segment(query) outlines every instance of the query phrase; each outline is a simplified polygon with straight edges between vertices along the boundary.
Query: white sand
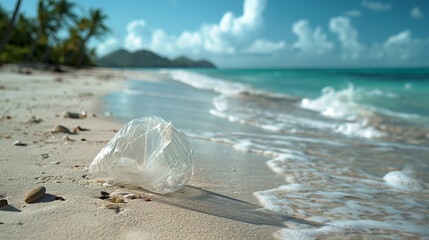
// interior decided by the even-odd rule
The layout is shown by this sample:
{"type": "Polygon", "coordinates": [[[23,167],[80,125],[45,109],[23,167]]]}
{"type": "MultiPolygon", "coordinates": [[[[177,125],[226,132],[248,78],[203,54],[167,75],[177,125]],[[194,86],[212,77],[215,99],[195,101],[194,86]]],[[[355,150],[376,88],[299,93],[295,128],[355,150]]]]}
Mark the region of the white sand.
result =
{"type": "Polygon", "coordinates": [[[59,74],[55,73],[30,70],[32,74],[18,73],[18,66],[10,65],[0,69],[0,117],[8,115],[12,118],[0,120],[0,199],[7,199],[9,205],[0,209],[0,239],[266,239],[273,238],[272,233],[282,228],[282,221],[266,212],[256,211],[260,206],[252,195],[254,191],[269,189],[281,184],[281,179],[273,174],[265,165],[266,158],[237,152],[229,146],[200,140],[191,139],[195,152],[195,174],[189,185],[177,193],[166,195],[156,195],[136,187],[105,186],[94,181],[94,177],[88,174],[87,168],[97,153],[124,124],[102,114],[103,102],[98,98],[110,91],[121,89],[124,81],[127,77],[149,81],[156,81],[158,76],[151,73],[127,71],[118,71],[94,68],[59,74]],[[129,200],[119,205],[119,210],[106,209],[100,206],[107,200],[98,199],[101,191],[113,192],[122,191],[139,194],[151,198],[150,203],[141,199],[129,200]],[[36,203],[26,204],[23,199],[27,192],[38,186],[45,186],[48,194],[36,203]],[[72,129],[78,126],[91,130],[74,135],[58,133],[52,134],[48,131],[57,123],[72,129]],[[69,119],[62,116],[65,111],[80,112],[86,110],[89,116],[83,119],[69,119]],[[26,123],[31,116],[43,119],[41,123],[26,123]],[[13,146],[16,140],[22,141],[28,146],[13,146]],[[56,196],[64,197],[65,201],[53,200],[56,196]],[[64,142],[62,138],[66,135],[73,140],[64,142]],[[11,138],[4,138],[10,134],[11,138]]]}

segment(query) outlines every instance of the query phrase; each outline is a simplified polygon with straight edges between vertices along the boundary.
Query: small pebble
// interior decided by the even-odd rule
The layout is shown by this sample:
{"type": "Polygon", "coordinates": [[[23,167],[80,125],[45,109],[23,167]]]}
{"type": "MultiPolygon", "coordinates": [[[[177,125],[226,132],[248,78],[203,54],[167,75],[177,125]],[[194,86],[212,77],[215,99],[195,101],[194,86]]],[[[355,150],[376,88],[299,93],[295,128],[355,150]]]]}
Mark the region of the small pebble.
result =
{"type": "Polygon", "coordinates": [[[19,140],[18,140],[14,142],[13,145],[18,146],[27,146],[27,144],[25,143],[23,143],[19,140]]]}
{"type": "Polygon", "coordinates": [[[50,163],[53,165],[57,165],[61,162],[55,161],[50,163]]]}
{"type": "Polygon", "coordinates": [[[110,195],[110,194],[104,191],[101,191],[101,195],[105,196],[106,195],[110,195]]]}
{"type": "Polygon", "coordinates": [[[110,202],[115,203],[125,203],[124,199],[120,197],[114,197],[114,198],[109,200],[110,202]]]}
{"type": "Polygon", "coordinates": [[[86,141],[86,139],[85,138],[81,138],[81,141],[86,141]]]}
{"type": "Polygon", "coordinates": [[[113,183],[108,181],[108,182],[103,183],[102,186],[112,186],[113,184],[113,183]]]}
{"type": "Polygon", "coordinates": [[[62,197],[56,196],[54,200],[59,200],[64,201],[66,200],[62,197]]]}
{"type": "Polygon", "coordinates": [[[148,202],[152,200],[148,197],[144,197],[146,198],[143,198],[143,200],[148,202]]]}
{"type": "Polygon", "coordinates": [[[67,136],[63,136],[62,140],[66,142],[67,141],[75,141],[71,139],[67,136]]]}
{"type": "Polygon", "coordinates": [[[5,138],[11,138],[11,134],[8,134],[3,137],[5,138]]]}
{"type": "Polygon", "coordinates": [[[0,202],[0,207],[2,207],[8,205],[8,203],[6,199],[1,199],[0,202]]]}
{"type": "Polygon", "coordinates": [[[27,123],[41,123],[39,122],[44,121],[40,118],[35,117],[37,116],[33,116],[27,120],[27,123]]]}
{"type": "Polygon", "coordinates": [[[137,199],[137,195],[133,194],[128,194],[123,196],[125,197],[123,198],[133,199],[137,199]]]}
{"type": "Polygon", "coordinates": [[[80,114],[79,113],[69,112],[65,112],[63,116],[65,118],[81,118],[80,114]]]}
{"type": "Polygon", "coordinates": [[[61,125],[55,125],[53,129],[52,128],[52,132],[57,133],[55,132],[70,133],[70,130],[68,128],[61,125]]]}
{"type": "Polygon", "coordinates": [[[44,196],[46,192],[46,188],[42,186],[38,186],[40,187],[37,187],[28,192],[24,199],[25,202],[27,203],[31,203],[40,199],[44,196]]]}
{"type": "Polygon", "coordinates": [[[0,224],[5,224],[2,222],[0,222],[0,224]]]}

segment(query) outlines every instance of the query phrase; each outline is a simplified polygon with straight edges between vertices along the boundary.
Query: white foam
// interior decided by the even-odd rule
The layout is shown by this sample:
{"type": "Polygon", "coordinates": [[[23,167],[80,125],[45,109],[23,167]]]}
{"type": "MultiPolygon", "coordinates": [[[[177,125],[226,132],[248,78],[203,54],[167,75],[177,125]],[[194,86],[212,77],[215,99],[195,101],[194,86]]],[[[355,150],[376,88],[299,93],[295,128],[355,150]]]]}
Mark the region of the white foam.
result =
{"type": "Polygon", "coordinates": [[[301,107],[319,112],[323,115],[330,117],[339,119],[352,120],[356,120],[359,116],[360,107],[354,100],[355,94],[355,90],[353,84],[349,84],[348,88],[336,92],[334,88],[329,86],[322,89],[322,94],[319,98],[312,100],[307,99],[303,99],[301,103],[301,107]]]}
{"type": "Polygon", "coordinates": [[[179,70],[162,70],[161,73],[168,74],[172,79],[183,83],[199,89],[208,90],[214,91],[223,94],[236,94],[250,89],[250,87],[244,84],[226,81],[221,79],[214,78],[204,75],[187,71],[179,70]]]}
{"type": "MultiPolygon", "coordinates": [[[[313,100],[305,99],[301,100],[301,107],[303,108],[320,112],[322,115],[336,119],[349,121],[341,124],[336,124],[333,128],[334,132],[350,136],[354,136],[366,138],[377,138],[387,135],[384,133],[377,130],[373,127],[367,125],[367,121],[373,114],[373,113],[360,104],[358,104],[355,100],[357,92],[351,82],[346,89],[335,91],[335,89],[329,86],[322,89],[322,95],[318,98],[313,100]]],[[[377,88],[373,93],[382,94],[377,88]]]]}
{"type": "Polygon", "coordinates": [[[387,91],[383,91],[379,89],[372,89],[374,90],[364,91],[363,90],[361,91],[367,95],[372,96],[379,96],[389,98],[398,98],[398,95],[392,92],[387,91]]]}
{"type": "Polygon", "coordinates": [[[413,191],[415,192],[424,190],[423,186],[420,181],[417,180],[409,176],[402,171],[393,171],[388,173],[382,178],[385,180],[386,184],[392,187],[400,190],[409,191],[413,191]]]}
{"type": "Polygon", "coordinates": [[[350,136],[355,136],[367,138],[375,138],[385,136],[386,134],[375,129],[375,128],[370,126],[366,127],[364,122],[354,122],[352,123],[347,123],[341,124],[336,127],[335,128],[335,132],[350,136]]]}

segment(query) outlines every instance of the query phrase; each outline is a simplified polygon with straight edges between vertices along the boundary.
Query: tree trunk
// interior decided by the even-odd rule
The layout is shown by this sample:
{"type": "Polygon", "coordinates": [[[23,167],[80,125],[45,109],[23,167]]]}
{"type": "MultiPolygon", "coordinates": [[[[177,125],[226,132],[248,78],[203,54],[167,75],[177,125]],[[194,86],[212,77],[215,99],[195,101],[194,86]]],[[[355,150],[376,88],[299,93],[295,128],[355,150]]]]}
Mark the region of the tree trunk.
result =
{"type": "Polygon", "coordinates": [[[85,44],[83,44],[83,49],[82,47],[78,62],[78,67],[80,67],[83,63],[85,56],[85,44]]]}
{"type": "MultiPolygon", "coordinates": [[[[58,37],[56,35],[61,26],[62,17],[61,15],[57,22],[55,30],[52,34],[53,34],[55,45],[56,43],[58,47],[60,43],[60,42],[58,37]]],[[[42,57],[41,61],[44,63],[50,54],[53,46],[49,46],[49,43],[48,46],[45,50],[42,57]]]]}
{"type": "Polygon", "coordinates": [[[42,33],[42,31],[41,27],[39,27],[37,33],[36,37],[33,41],[30,49],[28,54],[25,59],[25,61],[29,61],[33,56],[35,49],[42,33]]]}
{"type": "Polygon", "coordinates": [[[42,56],[42,57],[41,61],[44,62],[45,62],[45,61],[49,55],[50,52],[52,47],[48,44],[47,47],[44,52],[42,56]]]}
{"type": "Polygon", "coordinates": [[[43,62],[47,62],[46,61],[49,56],[52,49],[52,46],[47,46],[47,48],[43,54],[41,61],[43,62]]]}
{"type": "Polygon", "coordinates": [[[8,42],[11,36],[14,25],[15,20],[18,14],[21,3],[22,0],[18,0],[12,18],[9,23],[4,36],[1,43],[0,44],[0,53],[1,53],[4,47],[8,42]]]}

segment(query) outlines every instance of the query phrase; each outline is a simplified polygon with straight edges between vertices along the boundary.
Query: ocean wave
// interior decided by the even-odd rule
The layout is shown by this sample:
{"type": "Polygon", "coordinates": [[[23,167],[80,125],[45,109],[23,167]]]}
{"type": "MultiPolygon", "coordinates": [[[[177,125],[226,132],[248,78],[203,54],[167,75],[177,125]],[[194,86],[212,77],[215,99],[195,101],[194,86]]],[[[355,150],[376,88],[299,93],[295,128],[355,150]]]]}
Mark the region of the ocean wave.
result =
{"type": "Polygon", "coordinates": [[[246,92],[251,88],[248,86],[240,83],[236,83],[227,81],[220,79],[214,78],[204,75],[187,71],[179,70],[161,70],[160,73],[165,74],[171,77],[171,79],[178,81],[191,86],[198,89],[214,91],[215,92],[228,95],[233,94],[237,94],[241,92],[246,92]]]}
{"type": "Polygon", "coordinates": [[[405,138],[429,139],[429,133],[427,129],[420,129],[410,128],[406,129],[405,125],[401,123],[394,125],[385,124],[387,118],[389,123],[391,117],[400,118],[404,121],[414,120],[428,122],[419,115],[391,111],[365,102],[366,97],[388,98],[386,102],[398,96],[394,93],[377,89],[369,89],[357,88],[350,82],[346,88],[337,90],[330,86],[323,88],[320,97],[314,99],[293,97],[286,94],[273,93],[262,90],[255,89],[248,85],[216,78],[193,72],[181,70],[161,70],[161,74],[167,74],[170,78],[198,89],[213,91],[220,94],[212,99],[213,108],[209,112],[214,116],[226,119],[231,122],[249,125],[264,129],[272,132],[305,134],[310,131],[320,136],[335,134],[340,134],[345,136],[372,139],[389,138],[393,141],[410,141],[405,138]]]}
{"type": "MultiPolygon", "coordinates": [[[[347,88],[336,91],[334,88],[329,86],[322,89],[322,93],[320,97],[312,100],[305,98],[301,100],[301,107],[307,109],[319,112],[323,115],[329,117],[336,119],[345,120],[346,122],[338,124],[334,127],[334,131],[348,136],[355,136],[367,138],[377,138],[387,135],[383,132],[378,130],[375,126],[371,126],[370,123],[374,123],[370,119],[374,117],[374,112],[370,110],[363,105],[358,103],[356,99],[358,96],[358,92],[353,84],[349,83],[347,88]]],[[[375,91],[379,95],[379,91],[375,91]]],[[[374,92],[370,92],[370,94],[374,94],[374,92]]]]}
{"type": "MultiPolygon", "coordinates": [[[[282,216],[286,216],[284,223],[286,227],[276,233],[277,237],[285,239],[338,238],[357,238],[383,232],[385,237],[398,238],[405,232],[414,236],[428,235],[429,229],[421,219],[425,218],[429,192],[429,185],[410,170],[392,171],[376,176],[362,170],[366,163],[352,162],[356,155],[362,157],[367,155],[370,150],[379,148],[378,142],[374,141],[372,146],[367,142],[369,146],[363,150],[360,146],[353,146],[353,142],[345,143],[340,139],[330,140],[299,136],[249,134],[242,132],[232,133],[202,133],[191,136],[217,142],[230,144],[236,151],[259,154],[272,158],[266,164],[275,173],[284,178],[286,184],[273,189],[258,191],[253,193],[263,207],[282,216]]],[[[401,159],[407,155],[421,151],[420,155],[428,150],[403,148],[385,150],[401,159]]],[[[390,160],[391,156],[386,156],[383,163],[388,165],[396,160],[390,160]]]]}

